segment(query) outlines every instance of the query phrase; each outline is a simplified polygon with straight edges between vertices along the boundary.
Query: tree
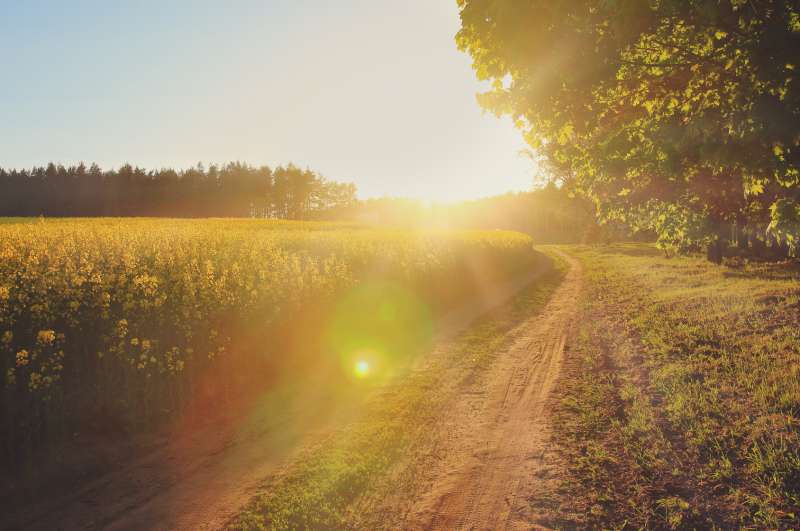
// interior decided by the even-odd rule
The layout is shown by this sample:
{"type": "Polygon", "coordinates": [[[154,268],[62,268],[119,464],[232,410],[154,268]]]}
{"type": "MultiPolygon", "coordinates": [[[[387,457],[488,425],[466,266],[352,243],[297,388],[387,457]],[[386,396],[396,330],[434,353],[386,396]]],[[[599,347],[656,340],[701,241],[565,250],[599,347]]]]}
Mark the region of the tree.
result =
{"type": "Polygon", "coordinates": [[[481,104],[499,114],[511,114],[534,150],[547,162],[554,178],[595,201],[602,220],[621,220],[635,228],[655,230],[664,249],[687,250],[729,239],[732,224],[735,235],[764,238],[766,230],[772,239],[797,254],[797,228],[800,212],[800,90],[797,77],[797,51],[800,47],[800,8],[797,0],[658,0],[653,2],[584,0],[459,0],[462,27],[456,38],[460,48],[471,55],[478,78],[492,82],[492,89],[478,97],[481,104]]]}
{"type": "Polygon", "coordinates": [[[356,188],[352,184],[327,181],[311,170],[301,170],[293,165],[277,168],[274,174],[267,165],[256,168],[240,162],[233,162],[222,166],[210,165],[207,171],[202,164],[180,171],[169,168],[149,171],[126,163],[117,170],[104,171],[95,163],[87,169],[84,163],[68,167],[51,163],[31,170],[0,170],[0,216],[159,216],[182,217],[273,217],[297,219],[328,218],[338,215],[356,203],[356,188]]]}

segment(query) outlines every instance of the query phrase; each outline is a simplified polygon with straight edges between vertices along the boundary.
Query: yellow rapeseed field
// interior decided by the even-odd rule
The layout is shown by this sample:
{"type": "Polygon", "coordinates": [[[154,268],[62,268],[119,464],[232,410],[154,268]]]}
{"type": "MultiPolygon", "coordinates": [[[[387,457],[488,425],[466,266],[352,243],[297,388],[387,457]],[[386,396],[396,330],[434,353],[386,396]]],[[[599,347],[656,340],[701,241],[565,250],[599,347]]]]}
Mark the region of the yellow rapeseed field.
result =
{"type": "MultiPolygon", "coordinates": [[[[71,430],[88,416],[110,414],[132,422],[144,422],[178,409],[200,377],[237,349],[260,358],[282,355],[270,347],[277,324],[301,320],[309,308],[321,306],[370,279],[389,280],[416,294],[437,315],[469,297],[480,283],[499,281],[538,259],[527,236],[509,231],[425,232],[371,228],[359,225],[255,220],[51,219],[34,221],[12,220],[0,224],[0,367],[3,379],[3,404],[0,410],[6,459],[14,457],[23,448],[71,430]]],[[[242,373],[248,370],[246,358],[239,352],[242,373]]]]}

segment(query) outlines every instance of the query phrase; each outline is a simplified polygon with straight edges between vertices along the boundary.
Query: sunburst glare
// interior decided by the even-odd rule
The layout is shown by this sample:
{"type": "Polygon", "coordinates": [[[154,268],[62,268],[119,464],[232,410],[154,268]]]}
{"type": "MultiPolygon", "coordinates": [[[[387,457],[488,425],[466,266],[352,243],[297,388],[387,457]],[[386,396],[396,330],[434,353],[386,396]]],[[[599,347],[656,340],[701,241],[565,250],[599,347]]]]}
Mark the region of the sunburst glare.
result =
{"type": "Polygon", "coordinates": [[[370,365],[368,361],[363,359],[359,360],[355,363],[354,369],[354,373],[356,377],[362,379],[368,377],[370,373],[370,365]]]}

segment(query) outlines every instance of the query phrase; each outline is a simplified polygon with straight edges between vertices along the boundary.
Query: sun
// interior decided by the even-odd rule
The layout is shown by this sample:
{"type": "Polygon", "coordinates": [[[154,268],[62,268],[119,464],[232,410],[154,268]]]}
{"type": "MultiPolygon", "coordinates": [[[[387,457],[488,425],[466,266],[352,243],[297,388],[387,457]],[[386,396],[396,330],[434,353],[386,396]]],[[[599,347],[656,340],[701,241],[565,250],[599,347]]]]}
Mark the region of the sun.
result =
{"type": "Polygon", "coordinates": [[[355,376],[359,378],[364,378],[368,376],[370,372],[370,366],[368,361],[364,360],[360,360],[355,363],[354,370],[355,376]]]}

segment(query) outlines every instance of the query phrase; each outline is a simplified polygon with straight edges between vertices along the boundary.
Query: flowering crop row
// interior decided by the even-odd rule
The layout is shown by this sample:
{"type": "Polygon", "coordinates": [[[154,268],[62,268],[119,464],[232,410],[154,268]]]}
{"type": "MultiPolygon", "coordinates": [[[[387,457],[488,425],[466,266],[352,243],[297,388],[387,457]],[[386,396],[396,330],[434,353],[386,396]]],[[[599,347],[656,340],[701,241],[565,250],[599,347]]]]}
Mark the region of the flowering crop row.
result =
{"type": "Polygon", "coordinates": [[[70,430],[87,415],[98,415],[102,411],[122,411],[145,418],[156,410],[175,409],[192,378],[227,356],[247,329],[268,329],[270,324],[294,315],[308,305],[331,299],[369,277],[378,275],[412,287],[435,304],[469,291],[469,270],[492,268],[495,276],[510,274],[535,258],[529,237],[511,232],[419,232],[377,229],[353,225],[245,220],[214,220],[86,219],[0,223],[0,362],[3,404],[0,409],[6,458],[60,430],[70,430]]]}

